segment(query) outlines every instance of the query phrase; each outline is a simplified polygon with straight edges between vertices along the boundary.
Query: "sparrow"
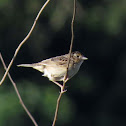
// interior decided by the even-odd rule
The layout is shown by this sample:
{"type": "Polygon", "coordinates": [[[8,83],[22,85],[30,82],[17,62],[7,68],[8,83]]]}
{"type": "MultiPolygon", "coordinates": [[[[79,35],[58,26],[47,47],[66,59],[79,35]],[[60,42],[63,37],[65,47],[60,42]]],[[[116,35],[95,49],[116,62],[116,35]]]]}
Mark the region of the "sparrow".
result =
{"type": "Polygon", "coordinates": [[[44,60],[41,61],[41,62],[29,64],[20,64],[16,66],[21,67],[30,67],[39,71],[43,73],[42,77],[43,76],[44,76],[48,78],[48,79],[56,84],[61,87],[61,83],[60,85],[57,81],[67,81],[75,75],[78,71],[81,65],[84,61],[85,60],[89,59],[85,57],[78,51],[74,51],[76,52],[72,52],[71,55],[69,65],[68,71],[66,79],[65,78],[66,73],[67,69],[68,60],[69,58],[69,54],[67,54],[59,56],[54,57],[44,60]]]}

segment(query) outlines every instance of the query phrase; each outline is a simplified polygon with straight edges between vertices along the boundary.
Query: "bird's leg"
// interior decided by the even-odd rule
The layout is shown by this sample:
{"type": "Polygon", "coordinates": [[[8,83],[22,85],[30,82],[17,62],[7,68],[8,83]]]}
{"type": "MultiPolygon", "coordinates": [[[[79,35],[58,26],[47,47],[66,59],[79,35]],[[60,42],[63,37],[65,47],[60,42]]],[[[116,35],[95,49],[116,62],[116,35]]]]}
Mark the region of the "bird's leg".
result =
{"type": "MultiPolygon", "coordinates": [[[[64,89],[63,90],[63,85],[61,88],[61,92],[63,93],[67,91],[67,89],[64,89]]],[[[63,80],[63,84],[64,84],[70,79],[67,78],[63,80]]],[[[67,86],[64,87],[65,88],[67,86]]]]}
{"type": "Polygon", "coordinates": [[[67,78],[63,80],[63,83],[65,83],[70,79],[67,78]]]}
{"type": "Polygon", "coordinates": [[[61,92],[63,93],[67,91],[68,90],[64,90],[62,85],[55,81],[51,81],[57,85],[61,88],[61,92]]]}
{"type": "Polygon", "coordinates": [[[62,87],[62,85],[55,81],[51,81],[60,87],[61,89],[62,87]]]}

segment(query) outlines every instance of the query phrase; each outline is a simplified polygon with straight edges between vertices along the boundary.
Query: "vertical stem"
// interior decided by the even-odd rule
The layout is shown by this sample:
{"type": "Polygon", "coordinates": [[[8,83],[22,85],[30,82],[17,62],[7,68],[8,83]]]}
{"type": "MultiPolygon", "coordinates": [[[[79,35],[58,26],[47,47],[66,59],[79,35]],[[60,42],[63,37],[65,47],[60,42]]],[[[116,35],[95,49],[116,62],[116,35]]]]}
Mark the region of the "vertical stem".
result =
{"type": "Polygon", "coordinates": [[[73,31],[75,17],[76,11],[76,0],[74,0],[74,2],[73,15],[71,25],[71,33],[72,31],[71,43],[69,51],[69,56],[67,64],[67,66],[66,71],[67,69],[65,76],[65,78],[63,82],[63,87],[61,87],[61,91],[57,100],[56,111],[55,109],[55,114],[52,126],[55,126],[58,114],[59,107],[61,99],[63,93],[67,91],[64,91],[65,85],[67,81],[66,82],[67,78],[68,71],[70,60],[71,54],[73,45],[74,35],[74,29],[73,31]]]}

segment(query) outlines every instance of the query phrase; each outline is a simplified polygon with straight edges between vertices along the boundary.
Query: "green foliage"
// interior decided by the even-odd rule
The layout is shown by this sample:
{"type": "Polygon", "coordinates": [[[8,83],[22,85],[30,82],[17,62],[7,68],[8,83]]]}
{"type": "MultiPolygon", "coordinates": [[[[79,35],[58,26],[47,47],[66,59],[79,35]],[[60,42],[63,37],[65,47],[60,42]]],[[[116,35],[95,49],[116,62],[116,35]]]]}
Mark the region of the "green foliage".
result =
{"type": "MultiPolygon", "coordinates": [[[[77,126],[83,123],[84,126],[122,126],[126,125],[125,115],[126,97],[126,81],[125,77],[126,73],[126,31],[126,6],[126,0],[103,0],[99,1],[95,0],[90,1],[84,0],[77,1],[77,13],[74,28],[74,32],[75,34],[73,50],[77,50],[83,53],[89,60],[84,63],[76,76],[67,82],[68,90],[62,98],[59,110],[59,114],[57,122],[57,126],[77,126]]],[[[41,77],[41,73],[38,72],[29,68],[17,68],[16,64],[38,62],[44,59],[58,55],[64,54],[68,52],[71,36],[71,29],[70,29],[73,7],[73,0],[56,0],[50,2],[41,15],[33,32],[29,39],[23,46],[19,52],[17,57],[10,71],[11,76],[16,82],[20,93],[24,102],[29,110],[35,118],[38,123],[43,126],[51,125],[54,115],[56,104],[60,89],[54,84],[43,77],[41,77]]],[[[23,39],[29,31],[40,8],[44,3],[46,1],[36,0],[23,0],[19,1],[13,0],[0,0],[0,15],[1,19],[0,24],[0,51],[5,61],[6,65],[8,65],[18,45],[23,39]]],[[[7,79],[0,88],[0,126],[24,126],[33,125],[31,121],[23,109],[9,80],[7,79]]],[[[2,64],[0,62],[0,78],[2,78],[4,71],[2,64]]]]}
{"type": "MultiPolygon", "coordinates": [[[[53,120],[54,112],[55,114],[56,101],[58,97],[59,93],[57,92],[59,91],[54,88],[55,85],[48,87],[43,87],[37,86],[37,84],[23,80],[16,84],[20,85],[18,87],[18,88],[24,102],[31,113],[34,113],[36,110],[40,112],[40,118],[42,117],[47,119],[48,117],[48,120],[53,120]]],[[[0,106],[0,125],[4,126],[7,124],[9,124],[9,126],[18,124],[19,126],[20,124],[16,123],[19,121],[18,118],[19,118],[26,114],[21,105],[20,104],[19,100],[16,95],[14,90],[11,86],[8,90],[6,86],[5,85],[3,89],[1,86],[0,91],[0,97],[1,95],[0,101],[1,105],[0,106]],[[11,123],[12,119],[14,121],[16,118],[18,121],[11,123]]],[[[59,112],[59,122],[63,122],[64,123],[70,120],[74,116],[73,105],[72,101],[66,96],[64,96],[62,100],[62,101],[59,112]]],[[[20,120],[21,121],[23,120],[23,118],[20,120]]]]}

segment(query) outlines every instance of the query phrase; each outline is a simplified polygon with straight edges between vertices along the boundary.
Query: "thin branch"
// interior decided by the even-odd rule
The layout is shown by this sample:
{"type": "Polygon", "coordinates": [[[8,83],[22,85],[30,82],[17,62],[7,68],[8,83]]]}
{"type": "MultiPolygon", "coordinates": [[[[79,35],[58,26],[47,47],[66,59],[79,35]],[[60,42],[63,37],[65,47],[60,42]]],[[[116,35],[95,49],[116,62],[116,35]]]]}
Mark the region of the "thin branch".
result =
{"type": "Polygon", "coordinates": [[[67,66],[67,70],[63,84],[63,90],[65,87],[66,81],[64,81],[68,78],[67,77],[69,66],[71,55],[73,45],[74,37],[74,23],[76,12],[76,0],[74,0],[74,4],[73,15],[71,25],[71,32],[72,34],[71,39],[71,43],[69,51],[69,56],[67,66]]]}
{"type": "Polygon", "coordinates": [[[74,22],[76,13],[76,0],[74,0],[73,16],[72,18],[71,27],[72,36],[71,39],[71,43],[69,51],[69,56],[67,64],[66,73],[65,78],[63,82],[63,87],[61,87],[61,91],[57,100],[56,111],[55,109],[55,114],[52,126],[55,126],[58,114],[59,107],[61,99],[63,93],[67,91],[63,90],[65,89],[65,85],[67,81],[67,77],[69,66],[71,55],[73,45],[74,35],[74,28],[73,30],[74,26],[74,22]]]}
{"type": "Polygon", "coordinates": [[[0,84],[1,86],[4,81],[13,63],[13,62],[17,55],[19,51],[22,46],[27,40],[30,36],[32,32],[35,27],[37,21],[40,16],[40,15],[44,9],[50,1],[51,0],[47,0],[38,13],[31,28],[29,32],[22,42],[21,42],[17,48],[11,61],[8,66],[8,68],[7,68],[5,73],[3,77],[0,82],[0,84]]]}
{"type": "MultiPolygon", "coordinates": [[[[11,77],[8,71],[8,76],[11,82],[12,83],[18,98],[19,98],[20,103],[26,112],[30,119],[31,119],[35,126],[39,126],[38,125],[35,120],[31,114],[28,110],[23,101],[17,88],[16,84],[11,77]]],[[[0,52],[0,58],[5,70],[7,69],[1,54],[0,52]]]]}

